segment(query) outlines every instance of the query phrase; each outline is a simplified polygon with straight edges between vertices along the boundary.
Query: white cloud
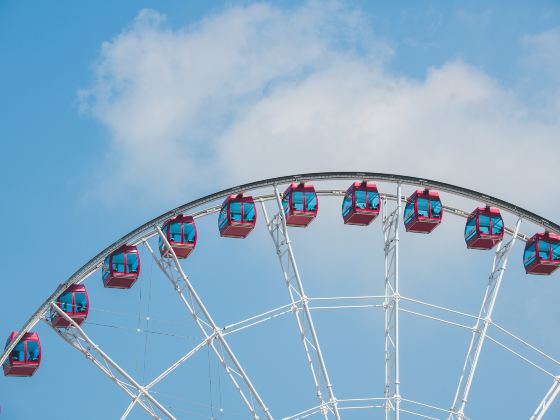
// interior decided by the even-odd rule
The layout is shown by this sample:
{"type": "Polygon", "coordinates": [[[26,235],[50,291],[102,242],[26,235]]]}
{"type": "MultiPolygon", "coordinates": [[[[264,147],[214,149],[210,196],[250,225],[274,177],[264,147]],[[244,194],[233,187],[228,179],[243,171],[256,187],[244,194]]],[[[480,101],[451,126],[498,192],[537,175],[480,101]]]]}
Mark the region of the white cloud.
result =
{"type": "Polygon", "coordinates": [[[521,63],[526,70],[525,76],[519,81],[520,89],[526,92],[527,96],[535,98],[536,101],[546,105],[542,111],[544,116],[552,120],[558,120],[558,114],[560,111],[560,27],[538,33],[524,36],[521,40],[522,45],[525,49],[525,53],[521,59],[521,63]]]}
{"type": "Polygon", "coordinates": [[[105,165],[111,169],[98,190],[107,192],[142,191],[144,198],[172,199],[171,205],[215,188],[222,188],[242,182],[288,173],[327,170],[361,170],[409,174],[446,181],[481,190],[547,214],[545,204],[560,202],[553,169],[560,151],[558,119],[545,118],[487,74],[458,60],[428,70],[424,79],[416,80],[392,74],[385,65],[394,53],[389,45],[375,37],[358,12],[331,3],[329,7],[312,3],[292,10],[282,10],[265,5],[229,8],[185,29],[172,30],[165,24],[163,15],[144,9],[129,28],[103,46],[92,86],[81,93],[84,106],[111,131],[111,149],[105,165]]]}

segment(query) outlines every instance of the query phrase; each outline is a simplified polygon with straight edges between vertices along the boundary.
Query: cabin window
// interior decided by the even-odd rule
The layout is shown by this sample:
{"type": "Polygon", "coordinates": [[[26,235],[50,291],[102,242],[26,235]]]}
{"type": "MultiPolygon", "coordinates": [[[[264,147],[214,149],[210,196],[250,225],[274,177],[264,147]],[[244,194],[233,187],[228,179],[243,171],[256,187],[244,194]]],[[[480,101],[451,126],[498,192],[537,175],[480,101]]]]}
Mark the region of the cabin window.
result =
{"type": "Polygon", "coordinates": [[[292,202],[293,210],[296,211],[304,211],[303,204],[303,193],[299,191],[296,191],[292,193],[292,202]]]}
{"type": "Polygon", "coordinates": [[[220,230],[224,228],[227,223],[227,206],[225,206],[221,209],[219,217],[219,228],[220,230]]]}
{"type": "Polygon", "coordinates": [[[367,194],[369,206],[370,209],[374,210],[378,210],[379,208],[379,195],[378,193],[373,191],[369,191],[367,194]]]}
{"type": "Polygon", "coordinates": [[[481,234],[490,234],[490,218],[488,215],[480,214],[479,217],[479,230],[481,234]]]}
{"type": "Polygon", "coordinates": [[[27,344],[27,352],[26,357],[27,355],[27,361],[36,362],[38,361],[39,357],[39,343],[36,341],[28,341],[27,344]]]}
{"type": "Polygon", "coordinates": [[[85,313],[87,310],[87,298],[85,293],[81,292],[76,292],[75,295],[75,312],[78,313],[85,313]]]}
{"type": "Polygon", "coordinates": [[[498,235],[502,234],[503,228],[503,221],[502,217],[498,216],[492,216],[492,232],[490,232],[494,235],[498,235]]]}
{"type": "Polygon", "coordinates": [[[317,198],[315,193],[313,192],[307,192],[305,193],[306,207],[306,211],[311,212],[315,212],[317,208],[317,198]]]}
{"type": "Polygon", "coordinates": [[[169,226],[169,237],[171,242],[181,243],[182,242],[181,233],[181,228],[182,224],[180,223],[171,223],[169,226]]]}
{"type": "Polygon", "coordinates": [[[429,217],[428,210],[428,199],[424,198],[419,198],[417,202],[418,202],[418,215],[424,217],[429,217]]]}
{"type": "Polygon", "coordinates": [[[366,191],[361,190],[357,190],[355,193],[356,201],[356,205],[355,203],[356,209],[366,210],[366,191]]]}
{"type": "Polygon", "coordinates": [[[244,214],[243,221],[246,223],[253,223],[255,219],[255,206],[251,203],[245,203],[243,204],[244,214]]]}
{"type": "Polygon", "coordinates": [[[11,353],[11,357],[13,361],[25,362],[24,345],[24,341],[20,341],[14,348],[11,353]]]}
{"type": "Polygon", "coordinates": [[[127,272],[130,273],[136,273],[138,272],[138,268],[139,262],[138,255],[135,253],[131,253],[127,255],[127,272]]]}
{"type": "Polygon", "coordinates": [[[123,253],[119,253],[112,256],[112,267],[113,271],[120,272],[124,272],[124,259],[125,257],[123,253]]]}
{"type": "Polygon", "coordinates": [[[289,194],[287,194],[283,197],[282,201],[282,205],[284,212],[284,214],[287,214],[289,211],[289,194]]]}
{"type": "Polygon", "coordinates": [[[540,241],[539,239],[539,257],[546,260],[550,259],[550,243],[546,241],[541,239],[540,241]]]}
{"type": "Polygon", "coordinates": [[[441,210],[442,208],[440,200],[436,199],[432,199],[430,200],[431,212],[431,217],[434,218],[441,218],[441,210]]]}
{"type": "Polygon", "coordinates": [[[468,219],[465,229],[465,238],[467,241],[474,237],[476,233],[476,217],[471,217],[473,218],[468,219]]]}
{"type": "Polygon", "coordinates": [[[107,256],[104,261],[103,267],[102,270],[102,279],[104,280],[109,276],[110,272],[109,267],[109,262],[110,258],[111,257],[107,256]]]}
{"type": "Polygon", "coordinates": [[[531,264],[535,259],[536,258],[536,254],[535,247],[536,249],[536,245],[534,242],[531,244],[525,249],[524,254],[524,265],[527,266],[531,264]]]}
{"type": "Polygon", "coordinates": [[[230,203],[230,215],[231,221],[240,223],[242,222],[241,213],[242,207],[242,203],[238,202],[234,202],[230,203]]]}
{"type": "Polygon", "coordinates": [[[560,260],[560,242],[554,242],[551,244],[552,248],[552,259],[555,260],[560,260]]]}
{"type": "Polygon", "coordinates": [[[414,215],[414,203],[412,202],[407,202],[404,213],[404,223],[407,224],[413,219],[414,215]]]}
{"type": "Polygon", "coordinates": [[[351,193],[347,193],[343,201],[343,205],[342,209],[343,217],[346,217],[351,210],[352,208],[352,195],[351,193]]]}
{"type": "Polygon", "coordinates": [[[184,224],[184,242],[187,243],[192,243],[194,242],[195,234],[195,226],[192,224],[184,224]]]}
{"type": "MultiPolygon", "coordinates": [[[[163,239],[160,236],[158,242],[160,251],[163,252],[166,247],[166,246],[163,239]]],[[[168,226],[169,225],[165,224],[162,229],[162,232],[166,239],[167,237],[168,239],[168,226]]]]}
{"type": "Polygon", "coordinates": [[[69,313],[73,312],[72,305],[72,293],[70,292],[64,292],[59,298],[60,307],[64,312],[69,313]]]}

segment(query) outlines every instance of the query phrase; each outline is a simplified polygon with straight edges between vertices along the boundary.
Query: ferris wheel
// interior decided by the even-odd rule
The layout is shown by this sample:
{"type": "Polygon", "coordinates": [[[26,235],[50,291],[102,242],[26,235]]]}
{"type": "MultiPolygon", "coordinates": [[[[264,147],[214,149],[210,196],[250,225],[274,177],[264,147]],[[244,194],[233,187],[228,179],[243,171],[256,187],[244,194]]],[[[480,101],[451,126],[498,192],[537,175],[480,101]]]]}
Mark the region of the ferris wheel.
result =
{"type": "MultiPolygon", "coordinates": [[[[481,357],[490,345],[541,375],[548,386],[531,390],[535,409],[518,413],[519,418],[543,419],[560,392],[560,362],[547,351],[496,319],[497,298],[504,279],[517,270],[525,276],[550,275],[560,267],[560,225],[493,196],[441,182],[406,176],[364,172],[333,172],[292,175],[249,183],[202,197],[162,214],[119,239],[82,266],[50,295],[19,330],[11,332],[0,360],[6,378],[32,376],[54,350],[42,348],[36,327],[40,324],[92,364],[126,397],[129,405],[122,407],[122,419],[143,413],[154,418],[299,419],[306,418],[465,419],[481,417],[469,414],[481,373],[481,357]],[[93,315],[110,296],[120,300],[138,288],[144,309],[141,328],[135,329],[138,334],[156,334],[164,340],[173,335],[147,328],[150,322],[149,299],[141,296],[149,276],[150,294],[165,287],[165,312],[182,311],[188,315],[175,324],[188,334],[189,347],[174,348],[181,357],[165,359],[163,347],[156,347],[158,374],[148,381],[139,371],[146,368],[147,337],[141,369],[110,355],[93,315]],[[405,288],[407,276],[423,281],[425,254],[413,260],[404,249],[410,237],[423,249],[452,217],[464,227],[462,233],[446,230],[441,238],[447,243],[458,236],[470,258],[490,257],[481,285],[482,301],[471,302],[479,311],[471,313],[450,305],[419,298],[405,288]],[[422,340],[411,343],[402,327],[405,316],[458,331],[468,345],[457,350],[462,363],[445,369],[446,381],[436,399],[422,386],[408,387],[403,359],[420,361],[422,340]],[[326,295],[303,274],[300,242],[311,235],[322,250],[314,262],[329,267],[365,265],[367,275],[357,283],[351,275],[324,289],[346,292],[326,295]],[[336,219],[329,214],[325,226],[337,225],[348,237],[359,235],[369,246],[356,246],[351,253],[355,260],[340,260],[337,241],[329,237],[330,228],[314,232],[311,227],[319,221],[319,199],[322,208],[336,208],[336,219]],[[186,399],[181,379],[172,384],[182,400],[157,389],[181,370],[193,378],[208,375],[210,404],[196,406],[191,397],[208,388],[208,383],[190,386],[186,399]],[[360,346],[362,339],[377,350],[369,359],[377,368],[374,380],[366,362],[358,361],[344,380],[341,365],[349,361],[345,351],[360,346]],[[276,267],[257,280],[243,263],[244,244],[259,235],[259,244],[253,247],[253,259],[275,260],[276,267]],[[228,248],[221,248],[200,267],[195,262],[204,247],[219,244],[206,239],[210,230],[228,248]],[[360,320],[337,324],[336,315],[353,311],[367,312],[360,320]],[[283,330],[274,326],[280,319],[291,329],[291,347],[281,347],[283,330]],[[245,286],[258,280],[259,285],[275,282],[280,290],[245,286]],[[378,243],[378,259],[368,257],[370,243],[378,243]],[[266,341],[253,338],[251,331],[266,330],[266,341]],[[217,280],[205,274],[213,271],[230,274],[217,280]],[[360,342],[345,337],[357,329],[360,342]],[[328,334],[333,325],[343,325],[337,334],[328,334]],[[522,251],[522,258],[514,262],[515,249],[522,251]],[[263,307],[280,299],[281,305],[263,307]],[[369,285],[355,294],[358,285],[369,285]],[[324,312],[333,318],[321,319],[324,312]]],[[[494,404],[499,390],[476,393],[482,404],[494,404]]],[[[445,348],[449,343],[443,334],[429,340],[432,347],[445,348]]],[[[425,375],[419,383],[428,388],[436,379],[425,375]]],[[[124,337],[111,334],[109,348],[124,337]]],[[[124,343],[119,357],[135,348],[124,343]]],[[[429,276],[442,275],[432,269],[429,276]]]]}

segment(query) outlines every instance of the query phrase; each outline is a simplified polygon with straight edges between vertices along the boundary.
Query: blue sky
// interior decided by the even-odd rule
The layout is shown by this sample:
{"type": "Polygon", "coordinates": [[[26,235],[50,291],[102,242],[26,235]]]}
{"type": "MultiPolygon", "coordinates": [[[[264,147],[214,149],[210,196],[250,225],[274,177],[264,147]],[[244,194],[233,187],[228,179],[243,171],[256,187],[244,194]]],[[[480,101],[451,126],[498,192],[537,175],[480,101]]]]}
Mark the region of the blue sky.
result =
{"type": "MultiPolygon", "coordinates": [[[[3,241],[4,293],[0,294],[0,331],[16,330],[51,291],[99,250],[150,218],[170,208],[216,190],[252,180],[296,172],[324,170],[365,170],[422,176],[474,188],[505,199],[557,221],[560,197],[553,174],[559,154],[560,66],[560,7],[557,2],[431,2],[263,3],[241,2],[61,2],[50,4],[38,2],[3,2],[0,6],[0,82],[2,213],[7,241],[3,241]]],[[[45,344],[45,360],[36,377],[28,381],[0,379],[1,416],[18,419],[31,418],[52,410],[58,398],[52,384],[67,392],[66,409],[76,412],[86,395],[84,418],[115,417],[124,411],[127,399],[43,326],[38,329],[45,344]],[[68,386],[74,375],[87,379],[82,393],[68,386]],[[27,404],[29,394],[38,402],[27,404]]],[[[380,242],[379,225],[369,230],[377,236],[337,228],[330,233],[329,218],[337,217],[338,201],[324,206],[325,218],[308,231],[296,233],[311,289],[319,296],[337,292],[337,277],[352,276],[352,293],[362,293],[364,271],[343,269],[355,251],[374,269],[381,269],[379,257],[368,259],[366,248],[380,242]],[[330,266],[318,263],[331,251],[319,239],[332,232],[344,245],[330,266]]],[[[411,281],[409,288],[426,299],[477,312],[483,288],[472,288],[470,277],[485,278],[490,256],[465,254],[460,241],[461,220],[453,222],[429,238],[442,246],[455,231],[458,239],[443,262],[416,248],[421,240],[412,237],[403,247],[411,252],[411,262],[429,260],[432,268],[444,271],[462,285],[461,292],[426,273],[419,279],[432,285],[433,294],[411,281]]],[[[193,276],[219,278],[269,278],[279,274],[263,227],[241,246],[217,240],[214,219],[202,222],[209,236],[193,260],[193,276]],[[217,257],[229,261],[214,268],[217,257]]],[[[529,279],[519,274],[513,278],[518,288],[504,288],[501,315],[518,333],[531,332],[532,338],[557,355],[560,342],[548,333],[555,324],[554,279],[529,279]]],[[[227,299],[230,285],[201,285],[226,323],[242,317],[249,303],[261,302],[255,313],[286,301],[279,281],[246,289],[232,305],[227,299]]],[[[449,369],[460,369],[464,343],[459,341],[453,353],[426,352],[427,363],[420,365],[407,358],[411,381],[425,400],[447,406],[446,381],[428,377],[433,393],[425,392],[422,367],[449,358],[449,369]]],[[[148,280],[115,303],[114,295],[102,290],[94,277],[92,287],[104,307],[136,316],[147,311],[148,280]]],[[[520,369],[530,387],[518,395],[506,386],[503,395],[516,395],[520,405],[509,417],[531,412],[549,384],[547,380],[520,369]]],[[[481,394],[495,392],[497,380],[512,369],[497,350],[485,362],[498,367],[475,391],[481,394]]],[[[172,340],[151,343],[153,353],[167,354],[162,366],[150,358],[151,375],[181,353],[172,340]]],[[[123,359],[130,351],[117,345],[115,333],[101,328],[91,332],[123,359]]],[[[341,383],[369,386],[366,373],[361,379],[341,362],[335,369],[341,383]]],[[[169,296],[162,291],[152,303],[166,320],[183,316],[176,308],[167,308],[169,296]]],[[[283,354],[303,357],[296,341],[288,346],[267,329],[259,342],[287,346],[283,354]]],[[[129,368],[142,377],[142,337],[133,334],[135,356],[129,368]]],[[[256,364],[255,372],[272,367],[269,360],[250,353],[253,347],[240,341],[239,345],[256,364]]],[[[208,362],[201,359],[194,372],[208,386],[208,362]]],[[[325,317],[324,329],[344,333],[343,322],[325,317]]],[[[169,383],[167,393],[189,382],[187,368],[182,378],[169,383]]],[[[193,399],[208,405],[209,396],[193,385],[193,399]]],[[[379,350],[373,337],[353,358],[366,357],[368,347],[379,350]]],[[[224,400],[232,401],[229,413],[236,413],[232,395],[223,377],[224,400]]],[[[473,399],[473,418],[484,418],[484,408],[473,399]]],[[[353,315],[345,321],[366,326],[364,315],[353,315]]],[[[104,319],[98,312],[99,322],[131,326],[118,319],[104,319]]],[[[340,340],[325,333],[325,339],[336,349],[340,340]]],[[[173,331],[195,337],[195,330],[182,331],[183,323],[173,331]]],[[[282,386],[279,382],[267,391],[277,396],[282,386]]],[[[356,328],[346,339],[359,340],[356,328]]],[[[298,408],[314,400],[301,398],[298,408]]],[[[272,366],[280,375],[285,365],[272,366]]],[[[305,393],[308,377],[299,385],[305,393]]],[[[286,330],[294,325],[284,319],[286,330]]]]}

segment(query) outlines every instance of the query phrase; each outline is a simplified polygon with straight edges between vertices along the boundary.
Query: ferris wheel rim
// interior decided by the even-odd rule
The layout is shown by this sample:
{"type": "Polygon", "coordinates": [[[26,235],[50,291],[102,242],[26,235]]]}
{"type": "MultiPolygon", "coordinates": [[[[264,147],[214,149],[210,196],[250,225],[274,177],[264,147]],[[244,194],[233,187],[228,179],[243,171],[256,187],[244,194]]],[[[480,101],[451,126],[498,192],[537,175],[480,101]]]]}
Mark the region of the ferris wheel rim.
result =
{"type": "Polygon", "coordinates": [[[69,287],[97,270],[105,257],[148,230],[164,222],[168,219],[203,205],[226,197],[233,194],[237,194],[262,188],[295,182],[312,181],[328,181],[365,179],[373,181],[414,186],[433,189],[472,200],[477,200],[498,208],[537,225],[552,233],[560,234],[560,225],[535,213],[501,199],[474,190],[435,180],[405,175],[360,171],[354,172],[322,172],[304,173],[270,178],[239,185],[204,196],[181,205],[158,216],[131,231],[101,251],[78,269],[51,294],[18,331],[18,335],[5,348],[0,356],[0,365],[4,363],[7,357],[24,335],[39,322],[54,301],[69,287]]]}

